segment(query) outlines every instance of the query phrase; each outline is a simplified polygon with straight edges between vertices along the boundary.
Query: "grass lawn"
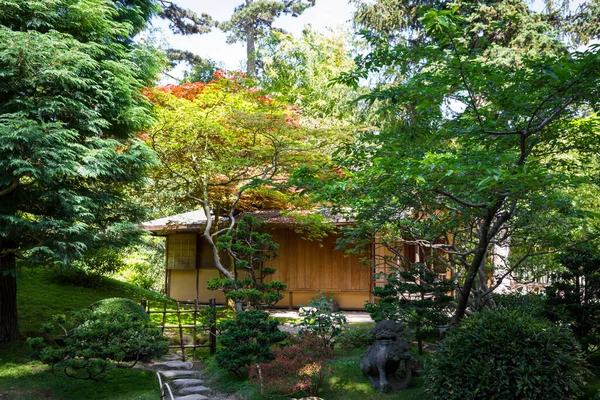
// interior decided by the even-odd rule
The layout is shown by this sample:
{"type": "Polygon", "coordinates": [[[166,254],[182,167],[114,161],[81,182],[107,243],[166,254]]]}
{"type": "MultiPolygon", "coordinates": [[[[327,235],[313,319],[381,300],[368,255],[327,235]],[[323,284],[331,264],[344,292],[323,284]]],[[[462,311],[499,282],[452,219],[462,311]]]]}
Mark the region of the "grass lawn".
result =
{"type": "MultiPolygon", "coordinates": [[[[63,399],[68,400],[112,400],[159,399],[158,384],[154,373],[140,369],[112,369],[105,379],[99,382],[63,378],[54,376],[49,367],[28,357],[32,349],[23,341],[0,345],[0,395],[4,394],[11,400],[63,399]]],[[[164,301],[164,296],[116,280],[103,278],[93,287],[83,287],[66,282],[51,271],[42,269],[21,269],[18,276],[18,302],[19,324],[21,333],[27,336],[37,336],[42,323],[50,322],[52,315],[89,307],[93,303],[104,298],[117,297],[129,298],[138,302],[143,298],[152,299],[155,303],[164,301]]]]}
{"type": "Polygon", "coordinates": [[[21,333],[27,336],[31,336],[40,331],[42,323],[51,322],[53,314],[64,314],[74,310],[86,308],[98,300],[113,297],[129,298],[137,302],[144,298],[151,300],[156,305],[163,302],[165,298],[161,295],[124,282],[108,278],[102,278],[92,287],[79,286],[68,282],[52,271],[40,268],[34,269],[23,268],[18,272],[17,293],[19,328],[21,333]]]}

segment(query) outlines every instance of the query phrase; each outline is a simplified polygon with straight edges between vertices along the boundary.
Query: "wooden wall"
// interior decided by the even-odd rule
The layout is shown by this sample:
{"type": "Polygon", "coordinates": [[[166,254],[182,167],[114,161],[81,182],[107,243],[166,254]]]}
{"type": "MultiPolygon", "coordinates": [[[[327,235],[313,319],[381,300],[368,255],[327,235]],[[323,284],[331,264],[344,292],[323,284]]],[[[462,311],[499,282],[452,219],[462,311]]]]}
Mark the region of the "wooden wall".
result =
{"type": "MultiPolygon", "coordinates": [[[[279,246],[278,257],[264,265],[276,268],[277,272],[271,278],[288,284],[284,299],[276,306],[283,307],[297,307],[301,305],[307,305],[308,301],[320,291],[328,295],[332,295],[343,309],[363,309],[365,301],[370,300],[371,280],[373,272],[372,265],[364,265],[360,259],[364,257],[369,257],[369,253],[348,255],[343,252],[335,249],[337,236],[332,235],[320,242],[304,240],[290,228],[267,228],[267,232],[273,235],[273,239],[279,246]]],[[[178,233],[167,236],[167,267],[169,275],[169,295],[178,300],[194,300],[196,289],[196,276],[198,276],[199,302],[207,302],[210,297],[224,298],[217,293],[206,290],[206,280],[219,275],[215,268],[210,248],[199,235],[178,233]],[[190,235],[197,239],[193,247],[190,235]],[[194,266],[189,265],[192,258],[196,261],[194,266]]],[[[227,256],[222,259],[228,264],[227,256]]]]}
{"type": "Polygon", "coordinates": [[[354,254],[350,255],[335,249],[337,236],[331,235],[320,242],[305,240],[291,229],[283,228],[274,228],[267,231],[273,235],[273,240],[279,244],[279,257],[267,263],[266,266],[275,267],[277,271],[272,278],[286,283],[288,287],[285,299],[280,302],[279,306],[295,307],[306,304],[319,290],[326,294],[333,294],[335,299],[342,308],[353,309],[362,309],[365,301],[370,299],[371,279],[373,272],[372,267],[361,262],[361,258],[369,257],[368,253],[358,255],[354,254]]]}

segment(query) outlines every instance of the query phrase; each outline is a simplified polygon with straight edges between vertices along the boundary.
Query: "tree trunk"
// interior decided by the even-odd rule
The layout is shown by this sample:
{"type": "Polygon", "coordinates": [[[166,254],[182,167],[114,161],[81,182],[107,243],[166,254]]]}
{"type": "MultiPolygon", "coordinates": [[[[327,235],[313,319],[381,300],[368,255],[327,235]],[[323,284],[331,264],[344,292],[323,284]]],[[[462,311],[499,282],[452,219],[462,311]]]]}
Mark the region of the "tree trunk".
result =
{"type": "Polygon", "coordinates": [[[255,43],[255,35],[254,31],[253,26],[249,25],[247,29],[247,75],[250,79],[255,77],[256,64],[255,43]]]}
{"type": "MultiPolygon", "coordinates": [[[[463,287],[456,312],[454,316],[454,323],[458,324],[464,316],[467,308],[469,298],[479,271],[481,264],[485,257],[489,243],[488,233],[490,229],[491,221],[491,217],[487,216],[483,221],[479,238],[479,242],[475,251],[474,258],[469,267],[463,287]]],[[[490,211],[489,215],[494,215],[490,211]]]]}
{"type": "MultiPolygon", "coordinates": [[[[255,32],[254,28],[253,21],[248,21],[246,27],[247,63],[247,75],[250,79],[255,77],[256,64],[255,43],[255,32]]],[[[246,0],[246,6],[249,6],[254,0],[246,0]]]]}
{"type": "Polygon", "coordinates": [[[11,252],[3,253],[8,247],[4,241],[0,237],[0,343],[19,340],[19,336],[17,314],[17,293],[16,270],[16,261],[15,254],[11,252]]]}

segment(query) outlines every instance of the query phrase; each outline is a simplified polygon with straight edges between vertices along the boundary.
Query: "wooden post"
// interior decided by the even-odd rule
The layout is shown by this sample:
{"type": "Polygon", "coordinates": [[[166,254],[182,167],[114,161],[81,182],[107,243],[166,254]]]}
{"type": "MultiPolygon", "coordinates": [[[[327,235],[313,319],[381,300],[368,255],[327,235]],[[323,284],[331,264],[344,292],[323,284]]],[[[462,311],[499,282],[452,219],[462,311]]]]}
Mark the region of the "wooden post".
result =
{"type": "Polygon", "coordinates": [[[196,298],[194,304],[194,309],[193,336],[193,361],[195,361],[195,357],[197,338],[197,323],[198,303],[198,298],[196,298]]]}
{"type": "Polygon", "coordinates": [[[180,343],[182,354],[182,360],[186,362],[186,356],[185,345],[183,339],[183,330],[181,318],[181,314],[179,302],[177,302],[177,314],[179,327],[180,339],[180,343]]]}
{"type": "Polygon", "coordinates": [[[216,301],[214,297],[209,300],[209,305],[211,309],[210,329],[209,342],[210,350],[210,354],[213,355],[216,353],[216,301]]]}
{"type": "Polygon", "coordinates": [[[165,299],[164,304],[163,312],[162,325],[162,330],[161,335],[164,335],[166,320],[166,319],[167,301],[165,299]]]}

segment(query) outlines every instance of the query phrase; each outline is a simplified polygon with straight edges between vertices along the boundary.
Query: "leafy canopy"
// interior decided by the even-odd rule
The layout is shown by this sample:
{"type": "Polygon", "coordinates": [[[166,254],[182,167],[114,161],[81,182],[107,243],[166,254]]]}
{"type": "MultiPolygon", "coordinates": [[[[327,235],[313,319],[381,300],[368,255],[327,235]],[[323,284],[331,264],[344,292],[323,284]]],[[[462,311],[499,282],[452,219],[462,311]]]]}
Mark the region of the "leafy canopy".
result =
{"type": "MultiPolygon", "coordinates": [[[[599,46],[592,46],[584,52],[570,51],[549,19],[531,10],[522,2],[498,2],[488,3],[458,2],[441,9],[416,7],[422,17],[402,16],[418,26],[423,38],[418,42],[381,34],[378,28],[364,34],[373,51],[357,60],[358,69],[341,80],[354,85],[372,73],[380,73],[380,84],[362,98],[372,103],[382,119],[379,129],[363,134],[356,145],[340,150],[338,160],[343,172],[327,182],[328,198],[342,211],[351,209],[351,216],[360,222],[358,230],[366,234],[379,231],[437,250],[438,262],[454,271],[455,282],[462,290],[456,314],[458,320],[464,315],[473,289],[478,298],[487,297],[503,275],[498,273],[488,288],[487,279],[493,271],[485,261],[495,245],[522,249],[502,273],[510,273],[535,254],[570,240],[569,233],[585,221],[587,234],[594,234],[594,215],[574,199],[572,188],[584,184],[595,197],[599,191],[593,176],[586,171],[587,165],[595,165],[598,152],[598,120],[599,46]]],[[[400,30],[407,36],[411,30],[400,30]]]]}

